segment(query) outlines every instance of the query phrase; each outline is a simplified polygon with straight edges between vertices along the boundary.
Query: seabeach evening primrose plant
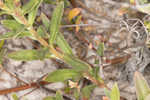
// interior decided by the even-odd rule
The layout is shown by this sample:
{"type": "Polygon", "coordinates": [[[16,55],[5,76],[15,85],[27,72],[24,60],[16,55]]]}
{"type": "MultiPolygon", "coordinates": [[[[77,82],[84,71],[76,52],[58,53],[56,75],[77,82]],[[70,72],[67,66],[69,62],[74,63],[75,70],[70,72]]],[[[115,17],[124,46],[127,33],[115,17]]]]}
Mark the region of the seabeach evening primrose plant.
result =
{"type": "MultiPolygon", "coordinates": [[[[98,73],[99,69],[99,68],[96,67],[94,68],[87,63],[81,60],[73,53],[71,48],[60,31],[59,31],[64,10],[64,1],[66,2],[66,0],[56,0],[58,2],[54,3],[57,5],[53,12],[51,19],[50,19],[43,13],[41,13],[42,24],[35,28],[34,24],[35,22],[38,9],[43,0],[30,0],[25,4],[22,5],[20,0],[0,0],[0,15],[5,15],[12,16],[1,21],[1,24],[6,27],[10,31],[0,35],[0,64],[2,67],[3,61],[3,56],[5,56],[5,50],[3,49],[4,41],[8,39],[16,38],[20,38],[27,37],[34,40],[39,42],[41,45],[39,49],[21,50],[9,53],[7,56],[11,59],[23,61],[41,60],[48,59],[52,59],[50,58],[57,59],[62,60],[62,61],[71,66],[71,68],[65,69],[58,69],[55,71],[50,73],[41,80],[40,84],[42,85],[47,84],[47,82],[51,83],[58,82],[64,82],[66,85],[68,81],[69,83],[68,89],[74,88],[74,93],[76,100],[79,100],[79,98],[82,98],[82,100],[90,100],[90,95],[92,91],[95,87],[105,88],[105,92],[107,96],[110,100],[120,100],[120,93],[117,85],[116,83],[112,89],[110,89],[106,86],[101,78],[98,73]],[[81,89],[79,85],[78,87],[78,82],[84,78],[85,78],[93,83],[82,88],[81,89]],[[61,49],[59,50],[55,49],[56,45],[61,49]]],[[[62,97],[64,97],[61,93],[57,91],[55,97],[47,97],[42,100],[61,100],[65,99],[62,97]]],[[[9,89],[0,91],[0,95],[18,91],[20,90],[13,91],[11,91],[15,89],[9,89]]],[[[104,45],[102,43],[98,49],[98,54],[101,55],[103,54],[104,45]]],[[[33,86],[34,87],[39,87],[36,83],[28,84],[23,87],[29,88],[33,86]]],[[[18,96],[14,94],[12,96],[14,100],[19,100],[18,96]]],[[[136,87],[137,86],[138,87],[141,81],[137,81],[136,87]]],[[[146,92],[142,92],[143,94],[142,96],[146,96],[149,94],[144,94],[146,92]]],[[[139,77],[139,73],[136,73],[135,77],[139,77]]],[[[141,80],[141,78],[135,78],[135,80],[141,80]]],[[[146,87],[147,89],[147,85],[145,81],[146,87]]],[[[146,100],[144,99],[138,99],[141,100],[146,100]]],[[[137,91],[141,91],[142,90],[137,90],[137,91]]],[[[139,94],[140,96],[140,92],[138,92],[139,94]]]]}
{"type": "MultiPolygon", "coordinates": [[[[21,50],[10,53],[7,56],[12,59],[17,60],[25,61],[40,60],[48,59],[52,58],[59,59],[63,61],[73,67],[70,69],[59,69],[55,71],[48,74],[42,81],[51,82],[65,82],[69,80],[71,80],[75,83],[77,82],[84,77],[90,80],[95,83],[93,85],[87,86],[83,90],[79,88],[76,90],[82,90],[79,92],[83,91],[84,97],[88,96],[89,99],[89,96],[85,93],[93,90],[96,85],[100,87],[107,88],[101,78],[97,75],[95,75],[99,73],[94,73],[94,71],[92,67],[88,64],[86,62],[82,61],[76,57],[73,53],[71,48],[62,35],[59,30],[61,24],[61,20],[63,15],[64,7],[64,3],[63,1],[57,2],[57,5],[53,12],[51,20],[44,14],[43,13],[41,14],[42,24],[37,28],[34,27],[34,24],[36,17],[38,9],[43,0],[31,0],[24,5],[21,5],[21,4],[20,0],[0,0],[0,10],[1,8],[0,15],[6,14],[4,15],[12,16],[11,18],[2,20],[1,24],[10,30],[10,31],[0,36],[1,43],[8,39],[17,38],[27,37],[37,41],[42,45],[40,49],[25,50],[21,50]],[[58,47],[62,50],[60,51],[56,50],[54,44],[59,46],[58,47]]],[[[60,93],[56,93],[56,99],[58,94],[60,93]]],[[[13,95],[14,99],[17,96],[13,95]]],[[[45,99],[48,100],[50,99],[45,99]]]]}

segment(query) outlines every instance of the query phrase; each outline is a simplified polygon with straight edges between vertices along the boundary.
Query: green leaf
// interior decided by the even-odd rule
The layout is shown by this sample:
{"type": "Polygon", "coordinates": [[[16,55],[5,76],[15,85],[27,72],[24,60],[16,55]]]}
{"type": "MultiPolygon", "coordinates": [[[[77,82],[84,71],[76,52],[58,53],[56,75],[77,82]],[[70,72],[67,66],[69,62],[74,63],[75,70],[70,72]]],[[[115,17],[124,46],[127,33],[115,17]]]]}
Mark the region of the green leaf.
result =
{"type": "Polygon", "coordinates": [[[97,67],[92,68],[92,70],[90,72],[91,75],[97,79],[99,76],[99,71],[100,67],[99,66],[97,67]]]}
{"type": "Polygon", "coordinates": [[[1,21],[2,25],[3,25],[7,28],[15,32],[18,30],[22,29],[22,28],[25,26],[21,24],[14,20],[3,20],[1,21]]]}
{"type": "Polygon", "coordinates": [[[46,29],[47,32],[50,26],[50,21],[47,16],[43,13],[41,13],[41,16],[42,22],[44,25],[46,29]]]}
{"type": "Polygon", "coordinates": [[[44,0],[45,3],[54,4],[56,4],[56,0],[44,0]]]}
{"type": "Polygon", "coordinates": [[[30,12],[38,5],[41,0],[29,0],[29,2],[25,4],[22,8],[23,15],[24,15],[30,12]]]}
{"type": "Polygon", "coordinates": [[[94,78],[101,83],[104,83],[103,79],[102,79],[100,75],[99,77],[99,71],[100,67],[98,66],[96,67],[95,65],[95,67],[89,70],[89,74],[94,78]]]}
{"type": "Polygon", "coordinates": [[[76,87],[73,92],[74,94],[73,93],[75,100],[80,100],[80,93],[76,87]]]}
{"type": "Polygon", "coordinates": [[[0,36],[0,40],[3,40],[12,38],[16,38],[29,37],[35,40],[37,39],[34,37],[33,36],[30,32],[26,31],[22,31],[24,32],[13,33],[15,32],[6,32],[5,34],[1,35],[0,36]]]}
{"type": "Polygon", "coordinates": [[[108,89],[104,88],[104,92],[107,97],[110,98],[111,98],[110,95],[111,93],[108,89]]]}
{"type": "Polygon", "coordinates": [[[2,48],[0,51],[0,64],[2,64],[4,59],[4,57],[6,53],[7,49],[6,48],[2,48]]]}
{"type": "Polygon", "coordinates": [[[64,7],[64,3],[62,2],[61,1],[55,9],[52,15],[52,17],[50,27],[50,34],[49,43],[52,45],[55,40],[56,40],[57,36],[58,32],[59,34],[59,29],[61,21],[63,15],[64,7]]]}
{"type": "Polygon", "coordinates": [[[56,100],[55,97],[47,96],[49,97],[46,97],[42,100],[56,100]]]}
{"type": "Polygon", "coordinates": [[[97,52],[99,56],[103,56],[104,54],[104,43],[100,43],[98,47],[97,52]]]}
{"type": "Polygon", "coordinates": [[[21,34],[25,29],[24,25],[20,24],[14,20],[2,20],[1,23],[6,27],[11,30],[11,32],[7,32],[4,34],[0,35],[0,40],[4,40],[5,39],[17,37],[17,35],[21,34]]]}
{"type": "Polygon", "coordinates": [[[10,14],[6,11],[0,11],[0,16],[6,14],[10,14]]]}
{"type": "Polygon", "coordinates": [[[117,84],[116,82],[111,91],[111,92],[110,96],[111,100],[120,100],[120,94],[119,89],[117,85],[117,84]]]}
{"type": "Polygon", "coordinates": [[[64,2],[64,6],[65,8],[70,6],[70,2],[67,0],[63,0],[64,2]]]}
{"type": "Polygon", "coordinates": [[[56,94],[56,100],[63,100],[63,98],[61,94],[59,94],[61,93],[57,91],[56,94]]]}
{"type": "Polygon", "coordinates": [[[1,50],[5,42],[5,40],[1,40],[0,43],[0,50],[1,50]]]}
{"type": "Polygon", "coordinates": [[[58,33],[57,40],[56,42],[59,47],[61,48],[63,52],[69,55],[73,55],[73,53],[71,48],[67,42],[64,38],[62,34],[60,33],[58,33]]]}
{"type": "Polygon", "coordinates": [[[61,82],[65,81],[69,79],[72,79],[76,77],[79,77],[80,75],[78,72],[71,69],[60,69],[58,70],[57,70],[51,73],[49,73],[45,80],[49,82],[61,82]]]}
{"type": "Polygon", "coordinates": [[[93,90],[96,86],[97,85],[87,85],[89,86],[85,86],[82,90],[82,94],[83,98],[86,98],[87,100],[90,99],[91,94],[93,90]]]}
{"type": "MultiPolygon", "coordinates": [[[[38,40],[33,36],[33,34],[28,31],[24,31],[22,32],[16,36],[17,38],[28,37],[29,37],[34,40],[38,40]]],[[[39,26],[37,30],[38,35],[44,38],[47,38],[48,37],[48,33],[47,35],[43,27],[44,26],[39,26]]]]}
{"type": "Polygon", "coordinates": [[[14,2],[13,0],[5,0],[5,4],[9,9],[14,10],[15,7],[14,2]]]}
{"type": "Polygon", "coordinates": [[[19,100],[18,96],[15,94],[12,95],[13,100],[19,100]]]}
{"type": "Polygon", "coordinates": [[[146,96],[148,96],[149,92],[150,94],[150,89],[147,82],[143,76],[138,72],[135,72],[134,79],[134,83],[136,88],[136,92],[138,100],[145,100],[146,96]]]}
{"type": "Polygon", "coordinates": [[[22,50],[10,53],[8,55],[9,58],[16,60],[28,61],[35,60],[42,60],[46,58],[50,58],[51,56],[51,54],[50,54],[48,49],[41,49],[39,50],[22,50]]]}
{"type": "Polygon", "coordinates": [[[37,14],[38,9],[43,0],[39,0],[39,2],[37,4],[34,9],[32,9],[28,16],[28,21],[29,25],[32,25],[33,24],[37,14]]]}
{"type": "Polygon", "coordinates": [[[34,36],[28,31],[24,31],[17,35],[17,38],[28,37],[32,38],[32,39],[36,40],[34,36]]]}
{"type": "MultiPolygon", "coordinates": [[[[58,0],[48,0],[44,0],[45,3],[48,3],[53,5],[57,4],[58,0]]],[[[65,8],[69,6],[70,6],[70,2],[67,0],[59,0],[60,1],[64,1],[64,6],[65,8]]]]}
{"type": "Polygon", "coordinates": [[[17,34],[13,32],[7,32],[4,34],[0,35],[0,40],[3,40],[15,37],[16,35],[17,37],[17,34]]]}
{"type": "Polygon", "coordinates": [[[16,38],[29,37],[35,40],[37,39],[28,31],[24,31],[22,32],[17,33],[13,32],[6,32],[5,34],[1,35],[0,36],[0,40],[3,40],[12,38],[16,38]]]}
{"type": "Polygon", "coordinates": [[[43,26],[39,26],[37,30],[38,35],[44,38],[48,38],[48,34],[46,34],[46,32],[43,26]]]}
{"type": "Polygon", "coordinates": [[[88,64],[73,56],[68,55],[64,55],[63,59],[64,61],[65,62],[73,67],[74,70],[79,71],[86,71],[91,68],[89,64],[88,64]]]}
{"type": "Polygon", "coordinates": [[[28,22],[30,26],[32,26],[36,17],[38,8],[33,9],[29,14],[28,17],[28,22]]]}

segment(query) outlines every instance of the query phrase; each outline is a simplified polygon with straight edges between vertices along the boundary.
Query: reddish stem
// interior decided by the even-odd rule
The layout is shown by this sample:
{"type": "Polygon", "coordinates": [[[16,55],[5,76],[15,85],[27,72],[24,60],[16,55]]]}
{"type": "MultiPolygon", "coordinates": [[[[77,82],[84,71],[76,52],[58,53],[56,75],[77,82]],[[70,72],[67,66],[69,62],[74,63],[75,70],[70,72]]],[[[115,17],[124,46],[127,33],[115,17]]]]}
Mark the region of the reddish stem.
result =
{"type": "Polygon", "coordinates": [[[4,90],[0,90],[0,95],[4,95],[9,93],[16,92],[23,90],[25,90],[31,88],[37,87],[38,89],[40,86],[41,85],[46,85],[51,83],[43,81],[42,81],[38,83],[35,82],[30,84],[28,84],[22,85],[17,87],[5,89],[4,90]]]}

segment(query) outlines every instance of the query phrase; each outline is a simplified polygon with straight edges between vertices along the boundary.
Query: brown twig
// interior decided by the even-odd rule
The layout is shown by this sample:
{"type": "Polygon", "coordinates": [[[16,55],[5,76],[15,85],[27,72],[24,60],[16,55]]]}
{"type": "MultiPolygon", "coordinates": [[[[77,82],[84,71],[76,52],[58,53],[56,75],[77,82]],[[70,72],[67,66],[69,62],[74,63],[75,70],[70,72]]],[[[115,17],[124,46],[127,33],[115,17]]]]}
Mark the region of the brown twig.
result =
{"type": "Polygon", "coordinates": [[[39,88],[40,87],[39,84],[42,86],[45,85],[50,84],[50,82],[42,81],[38,82],[40,83],[35,82],[28,84],[22,85],[17,87],[5,89],[4,90],[0,90],[0,95],[4,95],[9,93],[16,92],[23,90],[25,90],[31,88],[35,88],[33,87],[39,88]]]}

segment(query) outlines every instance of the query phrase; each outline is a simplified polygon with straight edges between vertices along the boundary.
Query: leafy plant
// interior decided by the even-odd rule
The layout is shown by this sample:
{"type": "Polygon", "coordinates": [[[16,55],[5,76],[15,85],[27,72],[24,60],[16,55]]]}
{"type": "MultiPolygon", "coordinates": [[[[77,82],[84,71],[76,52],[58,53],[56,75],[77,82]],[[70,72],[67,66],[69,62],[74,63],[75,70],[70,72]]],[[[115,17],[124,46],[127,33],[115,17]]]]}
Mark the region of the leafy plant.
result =
{"type": "Polygon", "coordinates": [[[111,90],[110,92],[108,89],[104,89],[106,96],[111,100],[120,100],[120,94],[119,89],[117,85],[117,83],[116,82],[111,90]]]}
{"type": "MultiPolygon", "coordinates": [[[[57,59],[62,60],[62,61],[71,66],[71,68],[65,69],[59,69],[50,73],[45,77],[44,77],[42,81],[51,82],[62,82],[66,83],[66,81],[71,80],[73,80],[75,86],[69,87],[70,88],[75,88],[74,91],[75,98],[78,99],[82,98],[84,100],[89,100],[92,92],[95,87],[105,88],[104,90],[107,97],[111,100],[120,100],[120,94],[119,89],[117,84],[116,82],[111,90],[104,84],[104,83],[103,79],[99,76],[98,71],[99,71],[99,67],[92,67],[91,65],[80,59],[73,53],[71,48],[70,46],[65,39],[63,35],[59,30],[62,22],[63,13],[65,8],[64,5],[67,4],[68,0],[57,0],[57,2],[54,0],[29,0],[25,5],[21,5],[21,4],[20,0],[0,0],[0,15],[6,14],[10,17],[9,18],[1,21],[1,24],[6,27],[9,31],[4,34],[0,35],[0,65],[2,64],[4,55],[6,51],[3,47],[5,40],[14,38],[18,38],[27,37],[34,40],[38,41],[41,45],[39,49],[21,50],[12,52],[7,55],[7,57],[8,57],[15,60],[28,61],[37,60],[52,59],[50,58],[57,59]],[[42,20],[42,25],[36,26],[35,25],[38,9],[40,5],[43,1],[49,3],[57,5],[52,14],[51,20],[43,13],[42,12],[40,16],[42,20]],[[82,87],[82,89],[79,85],[81,79],[85,79],[85,78],[90,81],[93,82],[88,85],[82,87]],[[56,48],[57,46],[59,49],[58,51],[56,48]]],[[[138,100],[149,100],[150,98],[150,90],[148,85],[146,81],[142,75],[136,71],[135,75],[134,80],[138,100]]],[[[146,0],[139,0],[137,8],[141,11],[145,12],[149,14],[149,4],[144,5],[149,2],[146,0]]],[[[75,9],[71,10],[68,17],[69,21],[73,20],[72,19],[80,14],[81,10],[80,8],[73,8],[75,9]]],[[[60,92],[56,92],[56,96],[52,97],[47,97],[42,100],[63,100],[63,96],[60,92]]],[[[104,56],[104,43],[100,43],[97,50],[97,54],[100,56],[104,56]]],[[[14,100],[18,100],[17,94],[13,94],[12,97],[14,100]]],[[[78,16],[77,24],[79,24],[82,16],[78,16]]],[[[134,0],[130,0],[130,2],[135,2],[134,0]]]]}
{"type": "Polygon", "coordinates": [[[138,100],[149,100],[150,98],[150,89],[146,80],[145,79],[139,72],[135,72],[134,79],[135,89],[136,87],[136,92],[138,100]]]}
{"type": "MultiPolygon", "coordinates": [[[[24,61],[41,60],[52,58],[61,60],[73,67],[70,69],[59,69],[55,71],[48,74],[43,80],[49,82],[64,82],[68,80],[73,80],[77,82],[81,79],[86,78],[93,82],[95,85],[90,85],[86,87],[83,88],[82,93],[85,97],[89,99],[88,93],[90,95],[91,92],[94,88],[96,84],[97,85],[101,87],[106,87],[100,76],[99,77],[96,70],[96,74],[94,74],[95,72],[89,64],[81,60],[74,55],[71,48],[60,31],[59,30],[61,23],[62,18],[64,9],[64,2],[62,1],[56,3],[57,5],[53,12],[51,20],[45,15],[43,13],[41,14],[42,22],[43,25],[35,26],[34,25],[38,9],[43,0],[31,0],[24,5],[21,5],[20,1],[16,0],[6,0],[4,1],[0,0],[0,6],[1,12],[0,10],[1,15],[4,14],[8,14],[6,15],[11,16],[10,19],[6,19],[1,21],[1,22],[5,27],[9,29],[9,32],[6,33],[2,35],[0,35],[0,40],[4,41],[5,40],[9,39],[16,38],[28,37],[39,42],[41,45],[39,49],[23,50],[15,51],[8,54],[7,57],[11,58],[11,59],[24,61]],[[60,52],[55,48],[56,46],[60,48],[60,52]]],[[[43,100],[63,100],[63,97],[59,94],[61,93],[57,92],[55,97],[47,97],[43,100]]],[[[101,50],[99,52],[101,56],[103,53],[103,48],[101,49],[102,46],[98,48],[101,50]]],[[[13,95],[14,100],[17,100],[17,96],[13,95]]]]}

